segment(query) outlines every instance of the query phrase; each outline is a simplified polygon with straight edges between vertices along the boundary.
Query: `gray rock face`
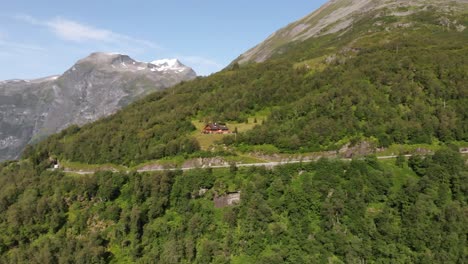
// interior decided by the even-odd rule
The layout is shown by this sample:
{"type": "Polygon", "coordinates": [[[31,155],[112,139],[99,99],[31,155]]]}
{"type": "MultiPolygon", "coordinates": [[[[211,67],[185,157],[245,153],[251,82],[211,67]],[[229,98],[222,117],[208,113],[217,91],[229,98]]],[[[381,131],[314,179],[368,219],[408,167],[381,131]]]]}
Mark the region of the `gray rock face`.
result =
{"type": "Polygon", "coordinates": [[[79,61],[62,75],[33,80],[12,80],[0,82],[0,160],[17,159],[26,144],[35,142],[51,134],[59,131],[73,124],[82,125],[114,113],[121,108],[149,93],[170,87],[182,81],[190,80],[196,77],[196,73],[176,60],[161,60],[148,63],[135,61],[127,55],[104,53],[94,53],[79,61]]]}
{"type": "MultiPolygon", "coordinates": [[[[454,12],[460,9],[468,9],[468,0],[330,0],[316,11],[297,21],[292,23],[269,36],[266,40],[244,53],[234,61],[240,64],[252,62],[261,62],[265,61],[275,54],[277,50],[286,45],[293,42],[300,42],[308,39],[338,32],[352,27],[354,22],[364,14],[370,11],[376,11],[381,10],[382,12],[396,16],[407,16],[412,14],[418,10],[424,10],[431,6],[448,13],[454,12]],[[408,11],[398,11],[402,8],[408,11]]],[[[458,27],[461,32],[463,30],[462,25],[458,27]]]]}

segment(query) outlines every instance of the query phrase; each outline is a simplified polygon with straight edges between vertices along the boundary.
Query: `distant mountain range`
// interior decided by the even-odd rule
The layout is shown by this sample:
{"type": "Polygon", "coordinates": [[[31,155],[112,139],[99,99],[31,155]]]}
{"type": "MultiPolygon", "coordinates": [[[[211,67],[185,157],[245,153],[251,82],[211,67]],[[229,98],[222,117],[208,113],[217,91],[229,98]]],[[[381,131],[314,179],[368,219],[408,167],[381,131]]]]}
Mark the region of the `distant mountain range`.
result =
{"type": "Polygon", "coordinates": [[[157,60],[149,63],[136,61],[126,55],[110,53],[94,53],[80,60],[62,75],[49,77],[33,80],[10,80],[0,82],[0,160],[13,159],[17,158],[26,144],[36,142],[44,137],[59,131],[73,124],[81,125],[109,115],[132,102],[136,99],[155,91],[167,88],[183,81],[194,79],[197,75],[193,70],[175,59],[157,60]]]}

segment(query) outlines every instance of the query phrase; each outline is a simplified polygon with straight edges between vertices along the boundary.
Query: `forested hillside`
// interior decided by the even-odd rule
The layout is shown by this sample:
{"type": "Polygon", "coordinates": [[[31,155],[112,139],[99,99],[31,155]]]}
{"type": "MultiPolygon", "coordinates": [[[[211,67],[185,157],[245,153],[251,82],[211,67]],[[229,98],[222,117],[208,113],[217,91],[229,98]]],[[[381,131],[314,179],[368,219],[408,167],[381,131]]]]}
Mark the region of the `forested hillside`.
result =
{"type": "Polygon", "coordinates": [[[271,144],[285,152],[300,152],[336,149],[347,143],[365,140],[376,141],[378,146],[386,147],[393,143],[408,144],[459,141],[466,141],[468,137],[467,115],[468,111],[468,73],[467,55],[468,31],[441,23],[444,18],[468,27],[468,17],[466,13],[445,14],[432,9],[404,17],[392,15],[378,17],[370,13],[358,20],[352,28],[344,31],[285,46],[282,51],[265,63],[241,65],[233,64],[227,69],[211,76],[184,83],[166,91],[155,93],[108,118],[81,128],[73,127],[49,139],[26,152],[26,156],[46,157],[55,155],[62,159],[90,163],[135,164],[158,158],[199,151],[199,143],[189,136],[195,129],[190,120],[229,121],[242,122],[259,111],[268,110],[270,115],[253,130],[224,140],[229,145],[246,145],[271,144]]]}
{"type": "MultiPolygon", "coordinates": [[[[460,0],[441,8],[430,6],[405,7],[404,3],[425,3],[419,1],[396,1],[401,9],[358,12],[349,27],[302,41],[288,41],[274,50],[266,62],[241,64],[235,62],[219,73],[180,84],[167,90],[152,94],[109,117],[81,127],[73,126],[27,149],[22,160],[0,163],[0,263],[295,263],[468,263],[468,161],[458,148],[468,142],[468,14],[465,2],[460,0]],[[236,166],[235,160],[225,168],[214,168],[209,161],[204,169],[191,167],[181,170],[158,167],[158,172],[137,173],[138,166],[173,159],[219,158],[223,155],[241,155],[257,162],[260,157],[241,152],[263,147],[275,150],[271,156],[294,156],[297,163],[272,168],[236,166]],[[399,143],[402,148],[422,143],[437,147],[426,151],[424,156],[399,154],[398,158],[357,155],[342,161],[336,151],[312,153],[316,151],[335,150],[364,141],[383,148],[399,143]],[[218,135],[222,140],[213,148],[203,148],[196,129],[205,122],[227,122],[250,127],[232,135],[218,135]],[[76,165],[121,170],[101,171],[87,175],[51,168],[57,161],[76,165]],[[319,158],[324,153],[333,153],[334,159],[319,158]]],[[[332,6],[360,2],[354,1],[332,1],[332,6]]]]}
{"type": "Polygon", "coordinates": [[[1,164],[0,170],[0,263],[254,263],[463,263],[467,261],[467,222],[468,171],[459,153],[449,148],[437,152],[433,157],[414,157],[409,160],[379,162],[373,157],[345,162],[324,159],[315,163],[281,167],[276,169],[252,168],[214,170],[210,169],[200,170],[140,174],[132,173],[128,174],[103,172],[87,176],[64,175],[60,172],[44,171],[37,173],[28,161],[1,164]],[[221,208],[214,208],[213,197],[235,191],[241,191],[240,205],[221,208]],[[201,188],[209,189],[206,193],[199,192],[201,188]]]}

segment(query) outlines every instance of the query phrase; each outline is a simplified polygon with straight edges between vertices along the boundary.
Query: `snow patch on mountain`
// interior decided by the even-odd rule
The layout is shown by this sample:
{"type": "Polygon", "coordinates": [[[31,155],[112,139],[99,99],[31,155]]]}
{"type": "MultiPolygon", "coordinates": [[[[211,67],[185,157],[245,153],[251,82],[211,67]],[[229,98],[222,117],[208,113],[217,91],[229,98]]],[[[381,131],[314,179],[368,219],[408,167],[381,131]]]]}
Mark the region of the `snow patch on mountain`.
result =
{"type": "Polygon", "coordinates": [[[155,70],[158,71],[172,71],[181,72],[186,69],[186,67],[176,59],[159,59],[161,60],[156,60],[149,63],[152,64],[156,66],[155,70]]]}
{"type": "Polygon", "coordinates": [[[158,60],[152,63],[137,61],[124,54],[114,53],[95,52],[80,60],[62,75],[28,80],[19,80],[19,79],[0,81],[0,161],[17,158],[26,144],[32,144],[49,135],[59,131],[73,124],[82,125],[114,113],[130,103],[152,92],[168,88],[181,82],[196,79],[196,74],[191,68],[184,65],[175,59],[158,60]]]}

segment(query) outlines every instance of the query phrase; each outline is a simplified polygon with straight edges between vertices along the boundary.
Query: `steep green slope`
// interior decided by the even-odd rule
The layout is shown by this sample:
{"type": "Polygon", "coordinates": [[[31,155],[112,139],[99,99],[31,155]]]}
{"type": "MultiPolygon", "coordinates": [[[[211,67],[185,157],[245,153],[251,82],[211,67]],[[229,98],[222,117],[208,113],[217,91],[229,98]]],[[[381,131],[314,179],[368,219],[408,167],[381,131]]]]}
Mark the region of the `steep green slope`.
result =
{"type": "MultiPolygon", "coordinates": [[[[399,32],[402,36],[395,36],[379,33],[365,37],[352,45],[351,49],[356,51],[357,55],[345,55],[341,58],[334,58],[334,62],[320,73],[306,76],[301,84],[303,91],[307,91],[302,98],[274,111],[266,123],[243,136],[238,141],[253,144],[273,144],[284,150],[319,150],[325,148],[335,149],[339,147],[336,143],[373,138],[377,138],[380,146],[387,146],[393,143],[413,144],[422,143],[430,143],[436,139],[444,141],[457,140],[467,140],[468,80],[467,47],[463,44],[468,38],[446,32],[433,32],[429,34],[422,31],[404,30],[399,32]],[[374,41],[386,44],[375,46],[374,41]]],[[[294,48],[306,51],[308,42],[294,48]]],[[[298,57],[304,54],[298,53],[298,57]]]]}
{"type": "MultiPolygon", "coordinates": [[[[450,13],[459,12],[466,8],[467,0],[330,0],[319,9],[301,19],[290,24],[274,33],[265,40],[240,56],[236,61],[242,64],[254,62],[263,62],[278,54],[282,54],[284,46],[294,43],[300,43],[309,39],[329,35],[334,33],[353,29],[362,16],[372,12],[373,18],[379,17],[392,16],[403,18],[414,14],[422,10],[437,10],[446,13],[450,13]]],[[[456,22],[451,26],[457,26],[456,22]]],[[[452,22],[445,20],[445,22],[452,22]]]]}
{"type": "Polygon", "coordinates": [[[241,65],[234,63],[232,67],[214,75],[181,84],[167,91],[155,93],[108,118],[81,128],[74,127],[52,137],[26,152],[26,156],[41,160],[53,155],[63,159],[88,163],[104,163],[133,164],[162,157],[196,152],[199,148],[198,143],[190,135],[196,128],[191,124],[192,119],[220,121],[241,121],[261,110],[270,109],[271,114],[264,123],[249,132],[224,140],[228,144],[272,144],[284,151],[312,151],[338,148],[348,142],[363,140],[376,141],[378,145],[425,143],[437,141],[468,141],[468,75],[468,47],[468,30],[463,29],[468,25],[467,5],[459,5],[457,11],[421,10],[407,16],[368,11],[354,21],[353,27],[339,32],[283,46],[282,51],[264,63],[241,65]]]}
{"type": "Polygon", "coordinates": [[[142,174],[128,174],[104,172],[86,176],[70,176],[59,172],[43,171],[36,173],[28,161],[0,164],[0,263],[271,263],[465,263],[467,259],[467,226],[468,169],[457,151],[445,149],[426,159],[418,157],[394,165],[394,161],[382,163],[371,157],[350,162],[323,160],[309,164],[300,164],[269,170],[262,168],[250,168],[218,170],[199,170],[142,174]],[[230,207],[214,208],[213,196],[240,190],[240,204],[230,207]],[[200,192],[201,188],[207,189],[206,193],[200,192]]]}
{"type": "MultiPolygon", "coordinates": [[[[468,142],[468,51],[466,45],[468,39],[468,13],[459,9],[429,9],[403,16],[390,12],[368,11],[355,18],[350,28],[299,42],[284,42],[267,61],[257,64],[233,64],[228,69],[206,78],[200,78],[151,95],[100,121],[80,127],[74,126],[28,149],[24,160],[0,164],[0,263],[342,263],[467,263],[468,164],[455,147],[438,150],[433,156],[381,161],[371,156],[349,162],[323,159],[316,162],[265,169],[260,167],[177,171],[147,173],[99,172],[90,176],[47,170],[51,157],[86,163],[110,163],[132,165],[148,160],[177,155],[194,156],[211,154],[199,152],[199,144],[192,136],[195,130],[193,120],[232,121],[242,122],[260,113],[268,113],[267,118],[252,130],[224,140],[231,148],[270,143],[283,152],[295,152],[336,149],[348,142],[373,141],[380,146],[456,140],[468,142]],[[216,209],[214,198],[240,191],[240,204],[216,209]]],[[[332,3],[359,2],[353,0],[332,3]]]]}

